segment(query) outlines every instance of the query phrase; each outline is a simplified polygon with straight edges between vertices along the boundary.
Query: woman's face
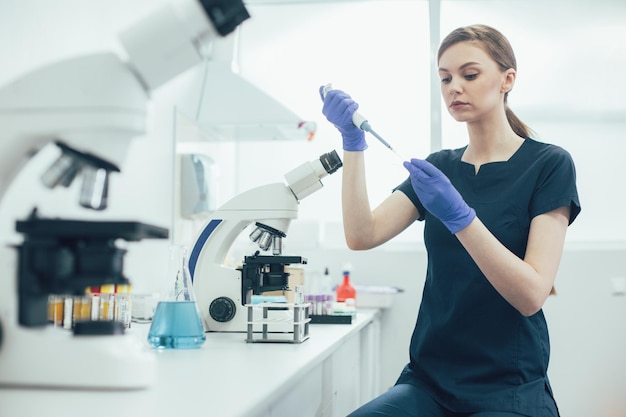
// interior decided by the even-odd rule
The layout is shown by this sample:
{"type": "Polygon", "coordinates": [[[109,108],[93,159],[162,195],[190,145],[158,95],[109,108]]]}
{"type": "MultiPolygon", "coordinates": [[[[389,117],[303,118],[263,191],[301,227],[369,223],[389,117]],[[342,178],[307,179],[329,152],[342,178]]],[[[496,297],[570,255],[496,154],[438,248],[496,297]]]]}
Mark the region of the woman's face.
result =
{"type": "Polygon", "coordinates": [[[504,94],[512,88],[515,78],[515,70],[511,69],[503,72],[498,65],[482,47],[475,43],[469,42],[460,42],[449,47],[441,56],[439,60],[439,72],[442,96],[449,112],[456,121],[463,122],[472,122],[481,120],[496,111],[503,111],[504,105],[504,94]]]}

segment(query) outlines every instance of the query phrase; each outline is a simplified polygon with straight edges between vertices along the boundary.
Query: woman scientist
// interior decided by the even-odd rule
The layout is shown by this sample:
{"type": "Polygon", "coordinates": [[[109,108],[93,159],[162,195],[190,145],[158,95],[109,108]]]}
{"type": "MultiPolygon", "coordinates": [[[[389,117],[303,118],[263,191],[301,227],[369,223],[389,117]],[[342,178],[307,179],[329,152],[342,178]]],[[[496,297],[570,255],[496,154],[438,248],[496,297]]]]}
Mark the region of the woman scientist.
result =
{"type": "Polygon", "coordinates": [[[344,227],[347,244],[351,249],[362,250],[373,248],[393,238],[416,220],[425,220],[424,234],[428,263],[423,296],[410,345],[410,360],[393,388],[352,413],[351,417],[379,416],[406,417],[501,417],[510,416],[554,417],[559,415],[547,375],[550,348],[547,325],[541,308],[551,292],[561,257],[567,228],[580,212],[573,162],[569,154],[560,147],[531,139],[529,130],[509,109],[506,99],[516,80],[516,60],[508,40],[498,31],[483,24],[455,29],[443,41],[438,52],[438,69],[443,99],[452,117],[466,124],[470,142],[464,148],[434,152],[424,160],[414,159],[403,163],[410,175],[386,200],[372,211],[369,204],[365,180],[364,151],[367,147],[363,132],[353,125],[352,116],[359,105],[341,90],[332,90],[325,95],[323,113],[339,130],[343,139],[344,157],[342,194],[344,227]]]}

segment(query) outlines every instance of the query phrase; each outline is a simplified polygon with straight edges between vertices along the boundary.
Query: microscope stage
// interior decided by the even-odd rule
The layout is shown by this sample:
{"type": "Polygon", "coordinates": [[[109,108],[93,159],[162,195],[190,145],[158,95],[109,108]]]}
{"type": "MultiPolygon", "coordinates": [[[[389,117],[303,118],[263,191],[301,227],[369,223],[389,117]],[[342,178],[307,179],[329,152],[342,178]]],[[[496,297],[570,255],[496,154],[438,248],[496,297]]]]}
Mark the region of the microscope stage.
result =
{"type": "Polygon", "coordinates": [[[88,221],[57,219],[33,219],[35,220],[18,221],[16,224],[17,231],[32,237],[46,237],[77,238],[84,237],[104,239],[113,239],[120,238],[129,241],[137,241],[148,238],[168,238],[169,234],[168,229],[135,221],[88,221]]]}

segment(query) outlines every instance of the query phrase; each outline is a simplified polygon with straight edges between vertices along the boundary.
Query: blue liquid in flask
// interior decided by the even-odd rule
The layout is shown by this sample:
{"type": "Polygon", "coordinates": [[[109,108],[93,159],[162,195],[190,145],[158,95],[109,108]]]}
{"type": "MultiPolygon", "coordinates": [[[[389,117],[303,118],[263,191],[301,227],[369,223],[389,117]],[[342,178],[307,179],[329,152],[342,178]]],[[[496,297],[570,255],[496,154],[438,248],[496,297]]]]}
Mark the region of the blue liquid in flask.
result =
{"type": "Polygon", "coordinates": [[[148,336],[148,342],[153,348],[176,349],[189,349],[201,347],[206,339],[195,301],[160,301],[157,305],[151,326],[148,336]]]}

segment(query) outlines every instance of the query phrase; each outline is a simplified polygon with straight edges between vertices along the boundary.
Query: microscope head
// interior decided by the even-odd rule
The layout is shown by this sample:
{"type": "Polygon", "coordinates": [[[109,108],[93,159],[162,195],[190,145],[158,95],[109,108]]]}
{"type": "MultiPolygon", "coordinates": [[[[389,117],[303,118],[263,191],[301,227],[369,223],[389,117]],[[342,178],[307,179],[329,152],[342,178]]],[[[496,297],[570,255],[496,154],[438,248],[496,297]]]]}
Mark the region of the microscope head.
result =
{"type": "MultiPolygon", "coordinates": [[[[303,164],[284,175],[289,189],[297,201],[297,202],[323,187],[321,179],[330,174],[332,174],[342,167],[342,162],[335,150],[322,155],[317,159],[303,164]]],[[[271,224],[256,221],[255,228],[249,236],[250,240],[258,244],[259,248],[265,251],[269,250],[271,245],[273,255],[281,255],[282,251],[282,238],[286,237],[286,230],[290,222],[285,222],[279,225],[275,221],[271,224]]]]}
{"type": "Polygon", "coordinates": [[[44,175],[44,184],[51,188],[61,185],[68,187],[78,175],[84,182],[79,203],[84,207],[97,210],[106,209],[110,173],[119,171],[131,140],[135,137],[145,134],[146,108],[151,92],[177,76],[208,58],[207,47],[217,38],[228,35],[250,16],[241,0],[182,0],[165,6],[120,33],[119,38],[126,52],[125,60],[110,52],[83,55],[48,64],[35,69],[0,87],[0,121],[3,131],[0,148],[0,201],[25,164],[44,147],[56,140],[63,154],[44,175]]]}
{"type": "Polygon", "coordinates": [[[323,187],[321,180],[324,177],[337,171],[342,166],[342,162],[335,149],[322,155],[318,159],[305,163],[285,174],[285,178],[290,189],[298,201],[300,201],[309,195],[323,187]]]}

